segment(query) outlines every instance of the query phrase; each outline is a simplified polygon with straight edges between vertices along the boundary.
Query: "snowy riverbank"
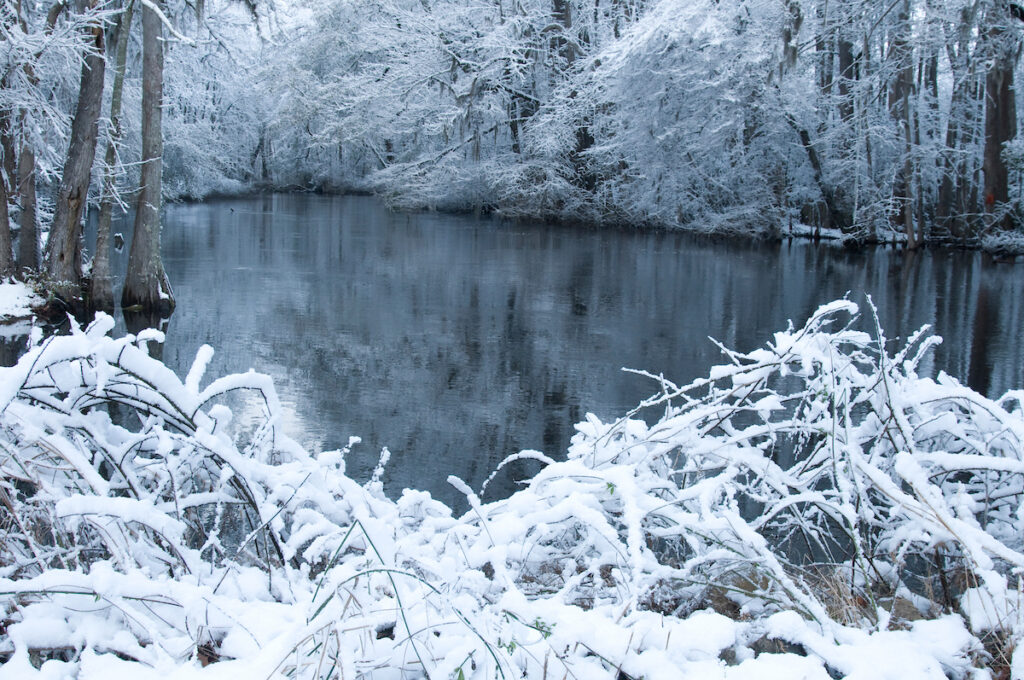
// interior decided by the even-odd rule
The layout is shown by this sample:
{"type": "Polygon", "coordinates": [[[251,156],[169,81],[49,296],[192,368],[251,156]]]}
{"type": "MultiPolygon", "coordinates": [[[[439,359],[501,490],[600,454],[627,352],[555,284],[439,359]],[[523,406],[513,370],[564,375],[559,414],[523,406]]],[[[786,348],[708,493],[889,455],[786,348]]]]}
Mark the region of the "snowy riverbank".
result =
{"type": "Polygon", "coordinates": [[[87,330],[49,339],[0,375],[2,422],[0,505],[5,533],[0,549],[0,678],[77,677],[510,678],[984,678],[1009,665],[1021,630],[1017,574],[1022,568],[1023,391],[990,401],[945,376],[920,378],[914,368],[934,341],[920,335],[893,357],[878,351],[884,340],[844,327],[857,306],[840,301],[821,308],[805,326],[777,333],[766,347],[745,355],[725,350],[727,363],[687,387],[660,381],[658,394],[615,423],[586,418],[563,462],[529,450],[516,455],[544,461],[545,468],[509,499],[484,504],[455,476],[449,481],[467,494],[472,509],[461,518],[423,492],[406,490],[397,501],[384,497],[380,481],[387,460],[363,485],[345,475],[345,450],[311,456],[277,430],[278,403],[270,380],[252,373],[200,383],[213,351],[204,346],[183,382],[139,346],[161,334],[112,340],[112,319],[102,316],[87,330]],[[216,399],[237,389],[255,390],[266,406],[266,420],[253,432],[231,434],[230,412],[216,399]]]}
{"type": "Polygon", "coordinates": [[[33,307],[40,305],[43,301],[35,291],[23,282],[9,280],[0,282],[0,324],[31,317],[33,307]]]}

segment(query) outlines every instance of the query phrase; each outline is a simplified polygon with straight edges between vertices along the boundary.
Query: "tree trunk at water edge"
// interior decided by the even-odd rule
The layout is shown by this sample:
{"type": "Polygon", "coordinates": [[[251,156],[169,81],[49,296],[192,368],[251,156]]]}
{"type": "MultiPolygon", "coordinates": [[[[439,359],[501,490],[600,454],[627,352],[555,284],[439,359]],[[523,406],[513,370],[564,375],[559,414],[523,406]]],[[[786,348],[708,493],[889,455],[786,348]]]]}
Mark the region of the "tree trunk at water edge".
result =
{"type": "Polygon", "coordinates": [[[141,182],[134,225],[134,232],[127,273],[121,300],[122,307],[168,315],[174,308],[173,294],[163,268],[160,252],[160,221],[162,170],[162,149],[163,49],[161,20],[153,10],[145,5],[142,10],[143,44],[142,141],[142,159],[141,182]]]}
{"type": "MultiPolygon", "coordinates": [[[[86,206],[98,134],[98,121],[102,104],[105,69],[103,26],[97,22],[89,27],[90,46],[95,50],[86,56],[82,69],[78,101],[72,127],[68,153],[58,191],[54,218],[48,243],[47,274],[53,283],[55,291],[68,300],[81,297],[82,253],[82,219],[86,206]]],[[[98,0],[91,0],[90,9],[95,9],[98,0]]]]}
{"type": "Polygon", "coordinates": [[[987,72],[985,84],[985,139],[983,157],[984,186],[983,193],[987,227],[999,230],[1012,229],[1013,219],[1003,211],[1009,200],[1008,170],[1002,156],[1004,144],[1016,137],[1017,128],[1014,86],[1014,71],[1017,47],[1015,38],[1004,22],[1011,18],[1010,9],[1003,0],[996,0],[997,17],[988,35],[993,53],[992,63],[987,72]]]}

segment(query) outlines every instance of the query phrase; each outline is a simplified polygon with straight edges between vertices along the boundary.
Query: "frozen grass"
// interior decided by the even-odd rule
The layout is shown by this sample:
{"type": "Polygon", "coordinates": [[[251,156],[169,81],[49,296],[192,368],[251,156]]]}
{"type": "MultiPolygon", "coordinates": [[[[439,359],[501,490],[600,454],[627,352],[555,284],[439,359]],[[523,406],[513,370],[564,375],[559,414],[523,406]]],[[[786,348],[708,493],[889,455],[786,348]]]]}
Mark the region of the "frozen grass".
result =
{"type": "Polygon", "coordinates": [[[378,475],[362,486],[345,475],[345,450],[311,456],[277,430],[278,402],[269,379],[253,373],[200,383],[213,350],[203,347],[184,382],[140,347],[159,333],[113,340],[111,318],[102,315],[87,329],[39,343],[14,367],[0,372],[0,677],[344,678],[830,678],[991,677],[990,665],[1009,669],[1020,633],[1021,502],[1024,491],[1022,391],[988,400],[948,377],[920,378],[914,368],[935,340],[921,333],[891,357],[884,336],[849,329],[857,306],[841,300],[820,308],[804,326],[777,333],[767,346],[745,355],[723,348],[727,363],[691,385],[679,386],[657,377],[658,393],[622,419],[606,423],[588,415],[563,462],[525,451],[546,466],[512,497],[485,505],[455,476],[449,480],[466,493],[472,509],[462,518],[424,492],[407,489],[396,502],[382,496],[378,475]],[[216,399],[239,389],[253,392],[267,415],[254,432],[228,436],[229,411],[216,399]]]}

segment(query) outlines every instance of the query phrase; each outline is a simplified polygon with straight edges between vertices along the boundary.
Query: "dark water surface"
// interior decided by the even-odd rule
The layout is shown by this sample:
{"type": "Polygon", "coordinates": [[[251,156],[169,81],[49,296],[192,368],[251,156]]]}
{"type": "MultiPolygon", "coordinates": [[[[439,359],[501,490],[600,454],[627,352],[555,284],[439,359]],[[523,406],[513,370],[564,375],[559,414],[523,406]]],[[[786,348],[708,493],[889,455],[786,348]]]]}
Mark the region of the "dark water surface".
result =
{"type": "MultiPolygon", "coordinates": [[[[385,445],[393,452],[384,483],[391,496],[409,486],[428,490],[446,502],[462,502],[445,478],[456,473],[476,489],[504,456],[528,448],[562,456],[577,423],[589,410],[606,419],[617,417],[656,389],[650,381],[620,371],[622,367],[646,369],[681,383],[706,374],[722,358],[708,335],[739,351],[760,346],[791,319],[799,324],[821,304],[849,293],[860,304],[868,292],[876,302],[888,338],[905,337],[926,323],[946,339],[922,372],[945,370],[992,396],[1024,385],[1021,333],[1024,329],[1024,266],[992,263],[980,253],[942,252],[908,255],[882,248],[858,253],[804,242],[778,245],[715,242],[680,234],[574,228],[435,214],[392,214],[373,198],[281,195],[166,207],[163,258],[179,304],[167,330],[164,360],[183,376],[203,342],[217,349],[207,379],[252,368],[272,375],[287,411],[286,431],[312,450],[340,449],[353,434],[363,439],[347,459],[350,475],[366,480],[385,445]]],[[[486,497],[508,493],[526,465],[497,480],[486,497]]]]}

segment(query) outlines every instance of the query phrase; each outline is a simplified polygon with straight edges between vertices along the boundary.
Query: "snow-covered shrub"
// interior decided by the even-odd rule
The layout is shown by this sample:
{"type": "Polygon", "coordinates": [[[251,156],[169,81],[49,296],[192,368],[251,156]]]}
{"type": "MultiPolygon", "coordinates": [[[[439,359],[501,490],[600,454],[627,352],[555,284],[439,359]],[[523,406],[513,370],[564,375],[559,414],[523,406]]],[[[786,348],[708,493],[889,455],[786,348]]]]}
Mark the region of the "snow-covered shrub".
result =
{"type": "Polygon", "coordinates": [[[513,496],[485,504],[456,476],[448,480],[467,495],[471,510],[461,517],[423,491],[407,490],[395,501],[382,496],[379,471],[362,486],[345,475],[345,450],[311,456],[276,429],[279,406],[270,380],[252,373],[200,384],[212,351],[204,346],[183,382],[141,347],[160,334],[110,339],[111,319],[102,315],[89,328],[37,343],[15,367],[0,372],[0,678],[60,675],[340,678],[575,678],[991,677],[977,665],[990,661],[976,635],[998,635],[1009,651],[1022,634],[1017,576],[1024,563],[1022,549],[1022,391],[990,401],[942,374],[934,380],[917,376],[914,367],[935,340],[920,333],[891,357],[885,337],[850,328],[857,306],[845,300],[821,307],[804,326],[777,333],[767,346],[745,354],[722,348],[729,363],[683,388],[658,377],[660,392],[618,422],[581,422],[565,461],[527,450],[510,457],[539,459],[546,466],[513,496]],[[229,434],[230,411],[215,399],[238,389],[251,390],[267,417],[253,432],[229,434]],[[637,416],[655,412],[653,425],[637,416]]]}
{"type": "Polygon", "coordinates": [[[1016,231],[993,231],[982,236],[981,243],[984,250],[996,256],[1014,258],[1020,255],[1024,255],[1024,233],[1016,231]]]}

